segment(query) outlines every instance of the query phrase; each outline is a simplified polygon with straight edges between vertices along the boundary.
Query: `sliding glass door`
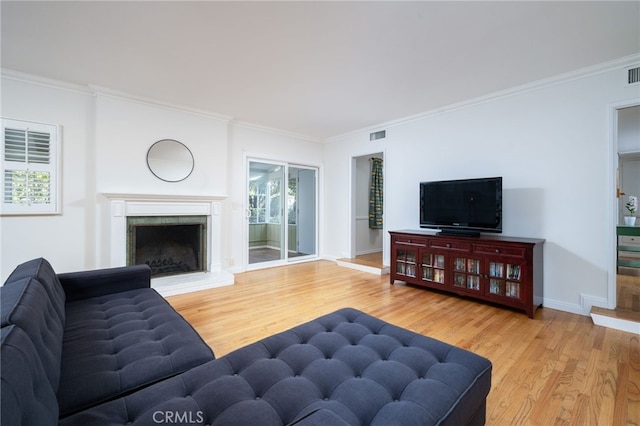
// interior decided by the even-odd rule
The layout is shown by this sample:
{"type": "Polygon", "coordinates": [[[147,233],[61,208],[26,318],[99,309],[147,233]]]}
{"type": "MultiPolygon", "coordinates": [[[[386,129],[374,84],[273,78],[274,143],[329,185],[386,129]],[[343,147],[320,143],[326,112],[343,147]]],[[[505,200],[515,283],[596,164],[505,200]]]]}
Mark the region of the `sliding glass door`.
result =
{"type": "Polygon", "coordinates": [[[291,261],[317,256],[317,168],[290,165],[286,163],[270,162],[258,160],[248,160],[248,181],[247,185],[248,201],[248,264],[259,267],[285,263],[291,261]]]}
{"type": "Polygon", "coordinates": [[[289,183],[288,188],[288,253],[290,257],[317,255],[316,232],[317,224],[316,169],[297,167],[290,166],[288,170],[289,183]]]}

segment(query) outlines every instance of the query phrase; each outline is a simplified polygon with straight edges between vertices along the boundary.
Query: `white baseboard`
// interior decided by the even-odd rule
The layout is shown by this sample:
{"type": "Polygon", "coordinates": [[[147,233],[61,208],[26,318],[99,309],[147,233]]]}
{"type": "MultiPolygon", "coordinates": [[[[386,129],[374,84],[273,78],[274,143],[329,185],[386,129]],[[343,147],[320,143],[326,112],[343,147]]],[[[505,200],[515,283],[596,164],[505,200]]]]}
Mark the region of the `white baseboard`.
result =
{"type": "Polygon", "coordinates": [[[357,251],[356,254],[357,255],[363,255],[375,253],[380,253],[383,251],[382,248],[375,248],[373,249],[357,251]]]}
{"type": "Polygon", "coordinates": [[[363,272],[371,273],[378,275],[389,275],[389,267],[385,267],[379,268],[355,263],[347,262],[342,261],[338,259],[336,263],[340,266],[345,267],[363,272]]]}
{"type": "Polygon", "coordinates": [[[546,307],[584,316],[589,316],[593,306],[607,308],[607,299],[590,295],[580,294],[580,303],[576,304],[545,298],[543,300],[543,307],[546,307]]]}
{"type": "Polygon", "coordinates": [[[640,335],[640,323],[620,318],[613,317],[596,313],[591,313],[591,316],[594,323],[596,325],[602,326],[631,333],[640,335]]]}

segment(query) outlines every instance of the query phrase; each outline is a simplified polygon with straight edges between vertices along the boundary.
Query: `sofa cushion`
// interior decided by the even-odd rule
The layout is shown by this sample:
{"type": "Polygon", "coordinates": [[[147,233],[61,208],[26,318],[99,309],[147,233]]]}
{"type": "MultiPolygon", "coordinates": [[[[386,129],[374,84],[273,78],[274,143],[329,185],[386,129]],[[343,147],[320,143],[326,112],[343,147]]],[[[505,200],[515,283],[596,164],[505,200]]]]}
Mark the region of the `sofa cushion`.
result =
{"type": "Polygon", "coordinates": [[[0,347],[0,369],[2,373],[0,387],[0,424],[5,425],[39,426],[54,425],[58,423],[58,405],[55,391],[52,387],[29,336],[17,326],[13,325],[1,328],[0,347]]]}
{"type": "Polygon", "coordinates": [[[247,346],[196,368],[120,399],[99,406],[65,419],[61,424],[68,425],[94,424],[108,418],[110,424],[152,425],[158,412],[204,419],[203,423],[213,425],[280,425],[314,420],[314,412],[326,419],[328,410],[346,424],[397,425],[448,425],[481,424],[484,420],[484,409],[491,382],[491,363],[486,359],[467,351],[395,326],[353,309],[343,309],[247,346]]]}
{"type": "Polygon", "coordinates": [[[20,281],[26,278],[34,278],[44,287],[52,301],[53,305],[64,322],[64,315],[65,293],[53,268],[49,262],[43,258],[36,258],[18,265],[6,280],[5,285],[10,285],[14,282],[20,281]]]}
{"type": "Polygon", "coordinates": [[[53,389],[57,390],[59,385],[64,324],[64,319],[59,312],[46,289],[37,279],[28,276],[13,280],[11,284],[0,287],[1,312],[0,317],[1,326],[17,325],[28,335],[32,342],[53,389]]]}
{"type": "Polygon", "coordinates": [[[67,304],[67,314],[63,345],[62,372],[58,396],[62,416],[126,393],[184,371],[214,358],[212,351],[189,324],[154,289],[146,288],[75,301],[67,304]]]}
{"type": "Polygon", "coordinates": [[[57,276],[65,292],[67,302],[131,290],[141,288],[151,288],[151,270],[149,266],[145,264],[122,267],[115,267],[73,272],[58,274],[57,276]]]}

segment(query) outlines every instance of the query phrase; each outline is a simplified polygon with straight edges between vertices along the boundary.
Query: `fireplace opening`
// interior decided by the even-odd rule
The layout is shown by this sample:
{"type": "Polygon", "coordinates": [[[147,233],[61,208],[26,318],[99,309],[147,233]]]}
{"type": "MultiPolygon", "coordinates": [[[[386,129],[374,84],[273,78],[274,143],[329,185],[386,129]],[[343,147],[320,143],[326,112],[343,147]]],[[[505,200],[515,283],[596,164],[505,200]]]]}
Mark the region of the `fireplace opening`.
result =
{"type": "Polygon", "coordinates": [[[206,216],[180,216],[176,217],[134,217],[128,218],[128,265],[145,264],[150,265],[152,277],[157,277],[206,271],[206,216]]]}

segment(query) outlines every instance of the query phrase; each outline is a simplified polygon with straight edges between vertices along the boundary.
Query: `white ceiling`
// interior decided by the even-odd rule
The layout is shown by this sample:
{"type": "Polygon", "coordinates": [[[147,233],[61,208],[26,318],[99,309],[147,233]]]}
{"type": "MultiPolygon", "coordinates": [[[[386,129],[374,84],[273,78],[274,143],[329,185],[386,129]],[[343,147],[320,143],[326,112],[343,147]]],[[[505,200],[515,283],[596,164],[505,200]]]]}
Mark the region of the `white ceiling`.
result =
{"type": "Polygon", "coordinates": [[[82,85],[93,85],[228,116],[241,121],[323,139],[445,106],[450,104],[640,52],[640,2],[482,2],[364,2],[290,2],[149,1],[139,2],[29,2],[1,1],[1,67],[82,85]]]}

